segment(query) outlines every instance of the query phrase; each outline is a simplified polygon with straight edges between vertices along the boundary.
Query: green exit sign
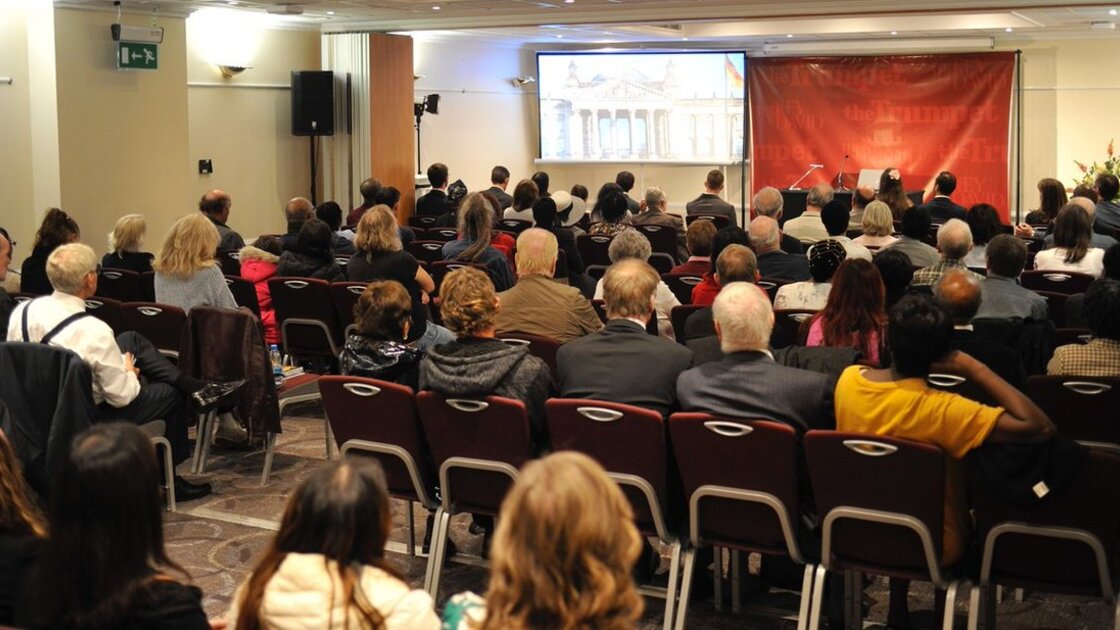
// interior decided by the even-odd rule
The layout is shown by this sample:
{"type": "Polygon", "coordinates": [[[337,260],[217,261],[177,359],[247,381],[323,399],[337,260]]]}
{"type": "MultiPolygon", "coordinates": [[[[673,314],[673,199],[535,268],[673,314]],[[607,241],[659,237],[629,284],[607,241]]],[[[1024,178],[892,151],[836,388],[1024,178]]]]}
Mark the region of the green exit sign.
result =
{"type": "Polygon", "coordinates": [[[158,45],[153,43],[141,43],[120,41],[118,45],[117,54],[117,68],[122,69],[156,70],[158,66],[158,45]]]}

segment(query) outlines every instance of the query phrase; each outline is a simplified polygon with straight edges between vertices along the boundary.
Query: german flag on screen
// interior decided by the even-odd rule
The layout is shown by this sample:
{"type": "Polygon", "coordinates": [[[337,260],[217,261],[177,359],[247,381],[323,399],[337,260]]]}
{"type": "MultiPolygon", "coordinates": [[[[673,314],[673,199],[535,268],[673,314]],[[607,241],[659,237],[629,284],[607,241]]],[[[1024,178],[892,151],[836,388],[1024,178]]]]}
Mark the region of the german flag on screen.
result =
{"type": "Polygon", "coordinates": [[[744,79],[728,55],[725,55],[725,70],[728,82],[734,89],[743,89],[744,85],[744,79]]]}

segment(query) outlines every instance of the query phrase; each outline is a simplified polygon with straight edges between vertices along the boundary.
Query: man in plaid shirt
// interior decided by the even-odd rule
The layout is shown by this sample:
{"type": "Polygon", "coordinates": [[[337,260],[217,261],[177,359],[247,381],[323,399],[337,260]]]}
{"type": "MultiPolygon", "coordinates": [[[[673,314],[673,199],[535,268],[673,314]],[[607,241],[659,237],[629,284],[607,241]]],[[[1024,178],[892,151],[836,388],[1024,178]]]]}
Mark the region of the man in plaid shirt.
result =
{"type": "Polygon", "coordinates": [[[979,282],[983,281],[983,277],[967,269],[963,262],[964,258],[973,247],[973,243],[971,231],[967,223],[958,219],[950,219],[938,230],[937,237],[938,248],[941,253],[941,260],[934,265],[917,270],[913,275],[912,285],[917,286],[925,285],[930,286],[936,284],[943,274],[950,269],[960,269],[971,275],[979,282]]]}
{"type": "Polygon", "coordinates": [[[1120,281],[1109,279],[1101,279],[1094,282],[1085,293],[1084,312],[1093,338],[1086,344],[1072,344],[1058,347],[1046,368],[1049,375],[1066,375],[1120,378],[1120,281]]]}

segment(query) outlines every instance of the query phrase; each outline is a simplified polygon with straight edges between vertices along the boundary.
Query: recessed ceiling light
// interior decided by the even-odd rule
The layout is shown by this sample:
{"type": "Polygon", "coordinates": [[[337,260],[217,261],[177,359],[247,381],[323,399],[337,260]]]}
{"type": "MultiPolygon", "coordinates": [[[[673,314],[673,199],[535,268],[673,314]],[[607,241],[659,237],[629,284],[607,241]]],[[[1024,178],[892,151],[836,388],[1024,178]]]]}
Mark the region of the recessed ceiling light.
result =
{"type": "Polygon", "coordinates": [[[565,0],[563,1],[567,4],[572,4],[576,1],[574,0],[565,0]]]}
{"type": "Polygon", "coordinates": [[[329,15],[333,15],[336,13],[333,11],[327,11],[326,14],[329,15]]]}
{"type": "Polygon", "coordinates": [[[1008,33],[1012,33],[1013,32],[1013,28],[1011,27],[1007,27],[1003,30],[1008,33]]]}
{"type": "Polygon", "coordinates": [[[795,36],[792,34],[787,34],[786,37],[788,38],[792,38],[795,36]]]}
{"type": "Polygon", "coordinates": [[[565,36],[562,34],[557,34],[555,37],[558,39],[561,39],[565,36]]]}
{"type": "Polygon", "coordinates": [[[1114,16],[1115,16],[1118,14],[1117,9],[1110,9],[1109,11],[1109,15],[1114,16]]]}
{"type": "Polygon", "coordinates": [[[688,37],[683,37],[682,36],[681,41],[688,41],[688,37]]]}
{"type": "Polygon", "coordinates": [[[433,11],[437,11],[441,10],[441,6],[437,5],[435,5],[431,7],[433,11]]]}
{"type": "Polygon", "coordinates": [[[898,31],[892,31],[889,33],[893,36],[898,35],[898,31]]]}

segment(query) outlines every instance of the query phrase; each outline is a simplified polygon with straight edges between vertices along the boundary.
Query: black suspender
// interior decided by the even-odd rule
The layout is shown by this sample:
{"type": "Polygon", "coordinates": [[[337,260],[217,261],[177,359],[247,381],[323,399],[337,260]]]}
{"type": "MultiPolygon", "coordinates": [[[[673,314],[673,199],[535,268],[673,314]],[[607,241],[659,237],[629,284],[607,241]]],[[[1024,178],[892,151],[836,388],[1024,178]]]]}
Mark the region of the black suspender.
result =
{"type": "MultiPolygon", "coordinates": [[[[64,319],[42,337],[40,343],[47,344],[64,329],[72,323],[89,315],[85,311],[72,314],[64,319]]],[[[31,304],[34,300],[25,304],[21,320],[23,339],[24,342],[30,342],[30,337],[28,329],[28,314],[31,304]]]]}

